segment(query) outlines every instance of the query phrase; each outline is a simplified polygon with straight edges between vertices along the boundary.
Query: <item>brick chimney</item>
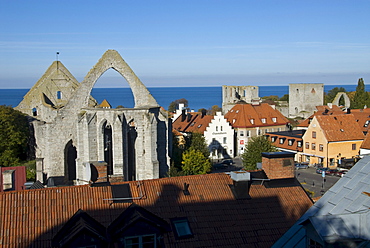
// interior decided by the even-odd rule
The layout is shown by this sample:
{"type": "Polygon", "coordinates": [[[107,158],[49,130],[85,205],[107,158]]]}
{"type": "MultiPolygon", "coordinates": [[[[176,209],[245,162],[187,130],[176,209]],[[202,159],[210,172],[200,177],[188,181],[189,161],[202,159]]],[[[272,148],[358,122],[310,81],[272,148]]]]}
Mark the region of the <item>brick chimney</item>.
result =
{"type": "Polygon", "coordinates": [[[266,174],[269,179],[295,178],[294,158],[295,154],[290,152],[263,152],[262,155],[262,168],[266,174]]]}

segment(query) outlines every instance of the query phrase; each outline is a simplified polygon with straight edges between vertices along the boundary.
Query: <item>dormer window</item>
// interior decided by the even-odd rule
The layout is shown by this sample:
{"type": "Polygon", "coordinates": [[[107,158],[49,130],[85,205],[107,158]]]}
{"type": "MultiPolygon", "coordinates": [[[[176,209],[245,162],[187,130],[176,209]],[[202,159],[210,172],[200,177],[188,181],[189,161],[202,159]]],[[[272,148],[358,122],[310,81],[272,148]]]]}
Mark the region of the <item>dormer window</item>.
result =
{"type": "Polygon", "coordinates": [[[280,138],[279,141],[280,144],[283,144],[285,140],[285,138],[280,138]]]}
{"type": "Polygon", "coordinates": [[[250,119],[251,124],[254,124],[254,119],[250,119]]]}
{"type": "Polygon", "coordinates": [[[275,117],[273,117],[272,120],[275,124],[277,122],[277,118],[275,117]]]}
{"type": "Polygon", "coordinates": [[[183,218],[179,218],[171,219],[171,221],[173,228],[175,236],[178,239],[180,239],[193,237],[193,234],[190,228],[190,226],[187,218],[185,217],[183,218]]]}
{"type": "Polygon", "coordinates": [[[302,147],[302,141],[298,141],[297,143],[297,147],[302,147]]]}
{"type": "Polygon", "coordinates": [[[262,123],[266,123],[266,118],[262,118],[261,121],[262,123]]]}
{"type": "Polygon", "coordinates": [[[156,237],[155,233],[150,235],[135,236],[129,237],[125,237],[124,242],[125,246],[123,247],[128,247],[132,248],[137,247],[156,247],[156,237]]]}
{"type": "Polygon", "coordinates": [[[289,139],[288,141],[288,145],[291,146],[293,145],[294,141],[294,139],[289,139]]]}
{"type": "Polygon", "coordinates": [[[239,110],[236,110],[236,113],[239,113],[239,110]]]}
{"type": "Polygon", "coordinates": [[[203,125],[201,124],[197,126],[199,127],[197,128],[199,128],[203,125]]]}

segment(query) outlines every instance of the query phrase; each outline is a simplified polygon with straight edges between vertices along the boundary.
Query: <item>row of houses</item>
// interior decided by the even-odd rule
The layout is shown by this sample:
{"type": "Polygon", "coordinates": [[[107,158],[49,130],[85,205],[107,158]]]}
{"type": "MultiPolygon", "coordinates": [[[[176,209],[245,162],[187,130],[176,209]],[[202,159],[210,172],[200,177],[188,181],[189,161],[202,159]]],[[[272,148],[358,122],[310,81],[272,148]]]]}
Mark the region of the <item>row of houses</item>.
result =
{"type": "Polygon", "coordinates": [[[370,109],[341,110],[338,106],[329,104],[328,106],[318,106],[316,112],[311,116],[298,125],[296,130],[291,130],[283,132],[269,132],[266,135],[272,143],[282,151],[288,151],[296,154],[295,159],[298,162],[304,162],[313,165],[317,164],[332,168],[341,167],[350,167],[362,156],[369,153],[368,125],[370,122],[370,109]]]}
{"type": "Polygon", "coordinates": [[[370,121],[370,109],[348,109],[344,111],[336,105],[316,106],[317,111],[302,122],[293,131],[288,119],[281,114],[273,105],[256,101],[249,104],[239,100],[224,116],[220,111],[214,116],[196,112],[188,112],[184,106],[180,104],[180,108],[174,115],[173,128],[176,132],[175,135],[180,136],[196,132],[203,134],[210,150],[212,159],[232,158],[242,154],[246,145],[251,137],[265,135],[279,150],[295,153],[295,161],[315,165],[319,164],[330,167],[351,167],[362,155],[370,152],[370,138],[366,138],[370,121]]]}
{"type": "Polygon", "coordinates": [[[236,156],[240,156],[244,151],[245,146],[251,137],[265,134],[269,132],[278,131],[284,131],[288,129],[289,120],[285,117],[272,105],[258,101],[249,104],[243,101],[238,101],[224,116],[221,112],[217,112],[215,116],[208,115],[204,112],[187,112],[186,108],[182,104],[173,116],[173,128],[176,132],[177,136],[187,135],[191,133],[196,132],[203,134],[210,150],[212,159],[232,158],[236,156]]]}

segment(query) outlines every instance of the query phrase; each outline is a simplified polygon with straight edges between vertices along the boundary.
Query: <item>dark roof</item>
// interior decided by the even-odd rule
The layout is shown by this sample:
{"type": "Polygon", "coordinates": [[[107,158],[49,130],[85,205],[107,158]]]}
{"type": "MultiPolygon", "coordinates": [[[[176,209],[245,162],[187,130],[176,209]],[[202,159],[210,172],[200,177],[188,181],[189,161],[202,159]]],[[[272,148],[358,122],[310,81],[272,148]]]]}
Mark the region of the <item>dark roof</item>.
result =
{"type": "MultiPolygon", "coordinates": [[[[273,187],[265,185],[263,180],[251,185],[249,193],[251,199],[241,200],[236,200],[230,186],[233,182],[229,175],[222,173],[156,179],[137,182],[124,182],[129,184],[133,202],[113,202],[111,186],[92,187],[88,185],[65,187],[60,187],[0,193],[0,242],[3,247],[50,247],[52,239],[67,226],[90,228],[94,226],[92,218],[106,228],[117,220],[127,221],[120,226],[127,226],[136,218],[156,221],[162,228],[167,228],[166,223],[171,223],[172,218],[186,217],[193,233],[192,237],[184,239],[176,239],[173,230],[164,234],[165,247],[269,247],[311,206],[312,202],[302,187],[290,182],[284,187],[273,187]],[[79,209],[86,211],[82,222],[73,222],[74,216],[79,209]],[[131,212],[125,212],[133,203],[144,209],[131,212]],[[189,194],[184,194],[184,184],[188,185],[189,194]]],[[[100,234],[99,226],[92,229],[95,234],[100,234]]],[[[277,184],[282,185],[283,179],[277,184]]]]}
{"type": "Polygon", "coordinates": [[[273,132],[267,132],[266,135],[270,135],[271,136],[276,135],[290,137],[298,138],[302,138],[302,137],[306,131],[307,130],[300,129],[302,130],[291,130],[287,131],[273,132]]]}

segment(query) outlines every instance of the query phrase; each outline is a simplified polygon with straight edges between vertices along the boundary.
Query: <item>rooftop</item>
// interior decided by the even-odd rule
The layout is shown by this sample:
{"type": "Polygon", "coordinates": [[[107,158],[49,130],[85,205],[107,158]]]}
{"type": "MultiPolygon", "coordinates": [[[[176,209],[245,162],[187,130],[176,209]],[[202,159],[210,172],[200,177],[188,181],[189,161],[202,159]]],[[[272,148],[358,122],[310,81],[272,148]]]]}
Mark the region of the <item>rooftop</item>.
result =
{"type": "MultiPolygon", "coordinates": [[[[176,239],[172,230],[164,235],[164,242],[166,247],[262,247],[270,247],[313,203],[300,185],[288,182],[281,186],[281,178],[278,187],[271,183],[267,186],[263,181],[251,185],[249,194],[251,198],[236,200],[230,186],[234,183],[228,174],[217,173],[213,174],[188,176],[128,182],[119,185],[126,185],[125,188],[130,190],[131,198],[121,201],[114,200],[114,192],[111,185],[92,187],[88,185],[39,189],[0,193],[0,243],[5,247],[28,247],[32,244],[38,247],[49,247],[53,238],[75,214],[86,215],[77,211],[82,210],[90,217],[84,217],[85,223],[92,223],[96,221],[106,228],[118,218],[123,218],[121,214],[134,203],[170,224],[171,218],[186,217],[195,236],[184,239],[176,239]],[[184,185],[187,185],[188,194],[184,194],[184,185]]],[[[103,227],[97,226],[95,230],[100,231],[103,227]]]]}

